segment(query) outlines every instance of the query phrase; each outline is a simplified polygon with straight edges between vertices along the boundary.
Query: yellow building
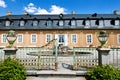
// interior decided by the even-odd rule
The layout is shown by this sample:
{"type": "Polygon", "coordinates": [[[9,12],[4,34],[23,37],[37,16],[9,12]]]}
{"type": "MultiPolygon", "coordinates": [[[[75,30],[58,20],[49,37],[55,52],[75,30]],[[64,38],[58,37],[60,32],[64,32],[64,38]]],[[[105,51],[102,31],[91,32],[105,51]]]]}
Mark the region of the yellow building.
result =
{"type": "Polygon", "coordinates": [[[107,30],[105,31],[109,34],[109,38],[108,41],[106,45],[110,47],[116,47],[120,46],[120,15],[118,14],[98,14],[94,13],[96,14],[68,14],[50,15],[31,15],[27,14],[23,15],[14,15],[10,14],[5,16],[1,16],[0,19],[0,47],[4,47],[8,45],[6,38],[6,33],[10,30],[15,30],[17,34],[17,39],[15,43],[16,46],[19,47],[38,47],[42,46],[46,44],[51,40],[56,39],[58,40],[58,44],[63,44],[64,46],[68,46],[69,48],[78,47],[87,47],[92,46],[96,47],[100,45],[100,44],[97,37],[97,33],[102,30],[107,30]]]}

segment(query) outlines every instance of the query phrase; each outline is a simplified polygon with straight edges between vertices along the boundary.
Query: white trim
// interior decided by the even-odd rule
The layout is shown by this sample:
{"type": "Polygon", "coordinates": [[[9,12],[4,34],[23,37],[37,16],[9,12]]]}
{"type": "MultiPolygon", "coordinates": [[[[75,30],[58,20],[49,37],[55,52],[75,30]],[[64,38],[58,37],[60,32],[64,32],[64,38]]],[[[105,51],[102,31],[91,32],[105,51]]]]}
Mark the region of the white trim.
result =
{"type": "Polygon", "coordinates": [[[77,43],[77,38],[78,40],[77,35],[77,34],[71,34],[71,43],[77,43]],[[76,37],[76,42],[73,42],[73,35],[77,36],[76,37]]]}
{"type": "Polygon", "coordinates": [[[50,35],[50,42],[52,39],[52,34],[46,34],[45,42],[48,43],[47,40],[47,35],[50,35]]]}
{"type": "Polygon", "coordinates": [[[31,34],[31,43],[37,43],[37,34],[31,34]],[[32,42],[32,35],[35,35],[36,37],[36,42],[32,42]]]}
{"type": "Polygon", "coordinates": [[[23,43],[23,34],[17,34],[17,43],[23,43]],[[22,35],[22,42],[18,42],[18,35],[22,35]]]}
{"type": "Polygon", "coordinates": [[[86,34],[86,41],[87,44],[92,44],[93,40],[92,34],[86,34]],[[88,40],[87,36],[90,35],[91,37],[91,42],[88,42],[87,40],[88,40]]]}
{"type": "Polygon", "coordinates": [[[7,37],[7,34],[2,34],[1,39],[1,43],[6,43],[7,43],[7,39],[6,38],[6,42],[3,42],[3,35],[6,35],[7,37]]]}
{"type": "Polygon", "coordinates": [[[120,25],[120,21],[119,20],[115,20],[115,26],[119,26],[120,25]]]}
{"type": "Polygon", "coordinates": [[[120,44],[119,39],[120,34],[117,34],[117,43],[120,44]]]}

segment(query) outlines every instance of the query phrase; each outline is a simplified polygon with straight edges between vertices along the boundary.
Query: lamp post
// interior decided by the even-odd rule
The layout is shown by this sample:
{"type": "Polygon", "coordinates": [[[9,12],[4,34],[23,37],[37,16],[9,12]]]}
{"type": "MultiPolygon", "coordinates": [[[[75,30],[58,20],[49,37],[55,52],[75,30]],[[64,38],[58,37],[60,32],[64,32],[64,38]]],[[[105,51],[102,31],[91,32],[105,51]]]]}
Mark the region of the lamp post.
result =
{"type": "Polygon", "coordinates": [[[104,30],[103,30],[99,32],[98,36],[97,36],[100,43],[101,43],[100,47],[97,48],[98,54],[98,65],[101,66],[105,64],[109,64],[109,57],[108,56],[111,49],[106,47],[105,45],[107,41],[109,36],[108,35],[106,31],[104,30]]]}
{"type": "Polygon", "coordinates": [[[9,32],[8,30],[7,36],[8,37],[6,37],[9,44],[9,46],[4,49],[5,53],[4,59],[5,58],[9,57],[12,58],[16,58],[16,54],[17,48],[13,46],[13,45],[17,38],[16,34],[14,30],[10,30],[9,32]]]}

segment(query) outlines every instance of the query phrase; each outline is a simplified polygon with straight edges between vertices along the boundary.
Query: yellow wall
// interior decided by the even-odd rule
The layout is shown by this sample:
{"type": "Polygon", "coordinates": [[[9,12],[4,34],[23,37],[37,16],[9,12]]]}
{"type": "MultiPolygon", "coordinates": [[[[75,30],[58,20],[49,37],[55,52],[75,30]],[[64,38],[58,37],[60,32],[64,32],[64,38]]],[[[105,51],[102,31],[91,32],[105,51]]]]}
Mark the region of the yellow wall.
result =
{"type": "MultiPolygon", "coordinates": [[[[17,34],[23,34],[23,43],[17,43],[17,40],[14,45],[18,46],[31,47],[37,47],[42,46],[46,44],[46,34],[52,34],[52,39],[54,39],[55,34],[68,34],[68,45],[70,48],[77,47],[82,47],[80,46],[87,47],[92,44],[87,44],[86,41],[86,34],[92,34],[92,36],[93,40],[92,45],[96,47],[100,45],[100,44],[97,38],[97,32],[101,31],[99,30],[34,30],[36,31],[29,30],[25,30],[23,31],[16,31],[17,34]],[[31,43],[31,34],[37,34],[37,43],[31,43]],[[77,34],[77,43],[71,43],[71,34],[77,34]]],[[[108,41],[106,45],[109,46],[113,46],[111,47],[116,46],[120,46],[120,43],[117,42],[117,34],[120,34],[120,30],[106,30],[108,34],[109,32],[109,37],[108,41]]],[[[2,39],[2,34],[6,34],[8,32],[6,31],[0,31],[0,40],[2,40],[1,37],[2,39]]],[[[6,46],[9,44],[7,43],[2,43],[2,41],[0,41],[0,46],[6,46]]]]}

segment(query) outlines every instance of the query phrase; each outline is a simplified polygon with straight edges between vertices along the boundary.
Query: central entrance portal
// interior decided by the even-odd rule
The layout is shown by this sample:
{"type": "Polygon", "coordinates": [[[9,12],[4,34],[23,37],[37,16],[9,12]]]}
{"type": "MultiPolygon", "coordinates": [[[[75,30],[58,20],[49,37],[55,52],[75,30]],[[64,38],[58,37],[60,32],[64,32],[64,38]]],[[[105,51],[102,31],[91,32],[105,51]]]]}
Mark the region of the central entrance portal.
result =
{"type": "Polygon", "coordinates": [[[62,44],[64,46],[68,46],[68,35],[66,34],[55,34],[55,37],[58,41],[58,45],[62,44]]]}

